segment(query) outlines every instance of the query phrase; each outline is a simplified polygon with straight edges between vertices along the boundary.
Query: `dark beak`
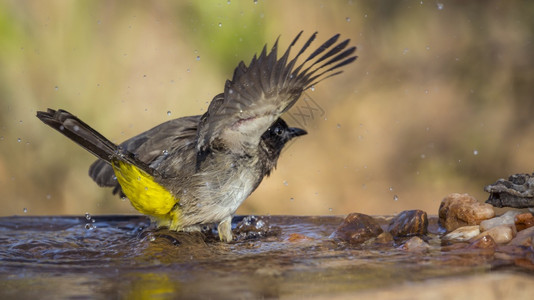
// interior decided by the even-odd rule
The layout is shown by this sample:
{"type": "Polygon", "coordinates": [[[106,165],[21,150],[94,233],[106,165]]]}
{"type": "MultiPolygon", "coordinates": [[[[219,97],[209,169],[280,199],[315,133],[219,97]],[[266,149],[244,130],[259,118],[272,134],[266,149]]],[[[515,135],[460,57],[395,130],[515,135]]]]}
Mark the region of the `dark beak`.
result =
{"type": "Polygon", "coordinates": [[[307,131],[303,130],[305,129],[295,128],[289,128],[289,132],[291,137],[295,137],[305,135],[307,134],[307,131]]]}

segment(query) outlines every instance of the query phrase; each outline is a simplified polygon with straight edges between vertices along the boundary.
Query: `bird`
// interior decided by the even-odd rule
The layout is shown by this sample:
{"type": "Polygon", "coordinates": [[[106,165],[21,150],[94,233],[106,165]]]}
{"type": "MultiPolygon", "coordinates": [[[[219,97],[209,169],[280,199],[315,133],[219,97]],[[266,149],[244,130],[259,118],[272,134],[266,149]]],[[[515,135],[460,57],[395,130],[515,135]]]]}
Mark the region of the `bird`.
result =
{"type": "Polygon", "coordinates": [[[278,37],[269,52],[264,45],[260,55],[254,55],[248,66],[241,60],[235,69],[231,80],[226,80],[223,92],[213,98],[204,114],[173,119],[156,126],[117,145],[74,115],[63,109],[38,111],[36,116],[43,122],[64,135],[99,158],[89,167],[89,175],[100,187],[113,187],[113,193],[127,198],[136,210],[150,217],[158,227],[165,227],[169,230],[191,232],[201,230],[204,225],[217,224],[218,239],[227,243],[232,241],[231,221],[237,209],[244,201],[275,168],[282,149],[291,139],[308,134],[304,129],[289,126],[281,116],[294,105],[304,92],[323,80],[342,73],[341,68],[356,60],[356,46],[349,47],[350,39],[338,42],[340,34],[335,34],[320,45],[301,62],[303,56],[317,36],[316,31],[306,40],[296,55],[290,59],[292,51],[304,31],[300,31],[282,55],[278,57],[278,37]]]}

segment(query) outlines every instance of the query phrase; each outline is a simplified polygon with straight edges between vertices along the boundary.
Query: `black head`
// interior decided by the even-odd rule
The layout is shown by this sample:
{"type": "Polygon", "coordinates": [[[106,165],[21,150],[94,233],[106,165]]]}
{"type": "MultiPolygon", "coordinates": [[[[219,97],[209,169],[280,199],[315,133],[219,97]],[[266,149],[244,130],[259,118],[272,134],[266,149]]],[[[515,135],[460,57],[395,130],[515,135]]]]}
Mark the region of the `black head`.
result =
{"type": "Polygon", "coordinates": [[[279,118],[274,122],[268,130],[262,135],[261,140],[270,159],[276,163],[276,161],[286,143],[295,137],[307,134],[305,130],[298,128],[294,128],[288,127],[287,123],[283,119],[279,118]]]}

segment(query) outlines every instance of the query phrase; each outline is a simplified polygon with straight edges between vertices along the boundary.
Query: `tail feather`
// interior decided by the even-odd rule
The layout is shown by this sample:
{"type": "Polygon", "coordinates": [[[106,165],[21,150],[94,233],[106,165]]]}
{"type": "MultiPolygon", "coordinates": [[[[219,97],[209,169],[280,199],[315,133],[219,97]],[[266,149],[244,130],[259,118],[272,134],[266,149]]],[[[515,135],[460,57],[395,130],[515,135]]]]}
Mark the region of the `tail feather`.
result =
{"type": "Polygon", "coordinates": [[[137,167],[153,176],[156,176],[156,171],[147,164],[136,158],[135,154],[121,148],[117,145],[106,138],[87,124],[72,114],[62,109],[58,110],[48,109],[46,112],[42,111],[37,111],[37,117],[42,121],[99,158],[110,164],[113,159],[124,161],[137,167]]]}
{"type": "Polygon", "coordinates": [[[113,143],[72,114],[64,110],[58,110],[48,109],[46,112],[42,111],[37,111],[37,117],[43,122],[56,130],[99,158],[104,160],[109,163],[110,163],[112,157],[119,149],[117,145],[113,143]]]}

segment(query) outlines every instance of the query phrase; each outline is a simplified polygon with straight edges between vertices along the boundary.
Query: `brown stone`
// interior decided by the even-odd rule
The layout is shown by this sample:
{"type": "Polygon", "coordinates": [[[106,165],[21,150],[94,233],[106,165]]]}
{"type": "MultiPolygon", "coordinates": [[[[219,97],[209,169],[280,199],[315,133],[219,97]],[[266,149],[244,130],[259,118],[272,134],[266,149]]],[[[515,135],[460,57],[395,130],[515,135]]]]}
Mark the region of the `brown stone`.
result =
{"type": "Polygon", "coordinates": [[[482,236],[473,240],[468,247],[470,249],[495,249],[497,246],[497,244],[493,238],[489,235],[484,235],[482,236]]]}
{"type": "Polygon", "coordinates": [[[399,249],[412,252],[416,252],[428,250],[431,246],[429,245],[420,238],[416,236],[411,238],[403,244],[401,245],[399,249]]]}
{"type": "Polygon", "coordinates": [[[439,209],[439,223],[449,232],[463,226],[474,225],[479,225],[481,221],[494,217],[495,214],[492,206],[488,204],[478,202],[475,198],[467,194],[452,193],[443,199],[439,209]]]}
{"type": "Polygon", "coordinates": [[[528,213],[524,213],[517,215],[516,215],[514,220],[517,231],[521,231],[523,230],[534,226],[534,216],[530,213],[526,212],[528,213]]]}
{"type": "Polygon", "coordinates": [[[392,236],[397,237],[407,237],[412,236],[423,235],[427,233],[428,223],[427,213],[421,210],[411,210],[407,211],[404,211],[398,214],[391,222],[388,227],[387,231],[391,233],[392,236]]]}
{"type": "Polygon", "coordinates": [[[382,233],[383,231],[377,221],[370,216],[364,214],[356,213],[352,213],[347,216],[343,222],[334,232],[331,236],[332,238],[337,239],[348,242],[352,244],[360,244],[371,238],[375,237],[382,233]]]}

